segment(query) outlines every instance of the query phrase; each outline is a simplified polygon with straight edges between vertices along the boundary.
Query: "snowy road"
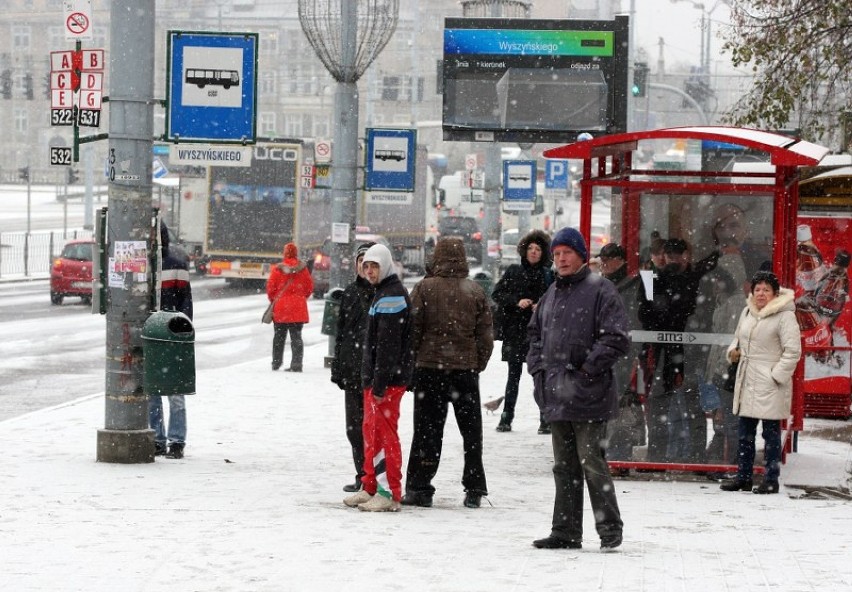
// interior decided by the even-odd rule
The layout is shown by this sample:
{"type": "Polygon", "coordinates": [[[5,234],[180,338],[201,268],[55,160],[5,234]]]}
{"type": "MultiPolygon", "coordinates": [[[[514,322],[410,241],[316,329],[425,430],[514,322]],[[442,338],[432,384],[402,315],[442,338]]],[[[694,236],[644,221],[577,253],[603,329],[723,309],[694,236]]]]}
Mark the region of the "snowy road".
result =
{"type": "MultiPolygon", "coordinates": [[[[94,315],[77,298],[68,298],[62,306],[50,305],[48,281],[0,283],[0,325],[3,337],[0,344],[0,420],[103,391],[105,379],[105,317],[94,315]]],[[[195,310],[197,372],[236,365],[245,362],[269,357],[272,329],[260,323],[260,317],[266,305],[266,295],[254,291],[227,287],[223,280],[192,278],[195,310]]],[[[320,332],[323,301],[311,300],[309,306],[311,321],[304,333],[306,347],[326,340],[320,332]]]]}

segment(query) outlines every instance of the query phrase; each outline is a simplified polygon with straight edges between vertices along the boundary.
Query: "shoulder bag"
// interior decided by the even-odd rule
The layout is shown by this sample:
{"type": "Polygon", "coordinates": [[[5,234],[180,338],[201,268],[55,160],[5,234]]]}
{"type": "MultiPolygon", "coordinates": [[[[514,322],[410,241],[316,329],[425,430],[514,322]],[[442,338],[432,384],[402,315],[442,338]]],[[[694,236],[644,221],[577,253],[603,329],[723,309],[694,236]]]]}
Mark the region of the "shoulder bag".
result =
{"type": "Polygon", "coordinates": [[[271,324],[273,321],[273,310],[276,303],[283,293],[288,284],[295,274],[289,274],[285,282],[282,286],[278,293],[275,297],[269,304],[263,314],[262,319],[262,323],[267,324],[271,324]]]}

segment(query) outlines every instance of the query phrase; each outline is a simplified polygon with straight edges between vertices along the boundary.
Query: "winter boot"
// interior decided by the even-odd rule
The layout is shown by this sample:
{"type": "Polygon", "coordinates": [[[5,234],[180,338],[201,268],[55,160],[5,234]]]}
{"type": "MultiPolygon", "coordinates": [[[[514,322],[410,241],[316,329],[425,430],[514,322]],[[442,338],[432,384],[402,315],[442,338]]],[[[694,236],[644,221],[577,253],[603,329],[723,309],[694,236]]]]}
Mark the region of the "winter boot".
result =
{"type": "Polygon", "coordinates": [[[184,458],[184,449],[185,445],[182,443],[173,443],[169,448],[168,452],[165,454],[166,458],[175,459],[180,459],[184,458]]]}
{"type": "Polygon", "coordinates": [[[512,428],[511,426],[512,422],[512,415],[506,412],[503,412],[499,423],[495,431],[502,432],[510,432],[512,428]]]}
{"type": "Polygon", "coordinates": [[[368,501],[357,506],[359,510],[369,512],[398,512],[401,506],[399,502],[383,496],[384,495],[375,495],[368,501]]]}
{"type": "Polygon", "coordinates": [[[361,504],[365,503],[371,500],[374,496],[365,490],[362,490],[352,495],[347,497],[343,501],[344,504],[349,507],[357,507],[361,504]]]}

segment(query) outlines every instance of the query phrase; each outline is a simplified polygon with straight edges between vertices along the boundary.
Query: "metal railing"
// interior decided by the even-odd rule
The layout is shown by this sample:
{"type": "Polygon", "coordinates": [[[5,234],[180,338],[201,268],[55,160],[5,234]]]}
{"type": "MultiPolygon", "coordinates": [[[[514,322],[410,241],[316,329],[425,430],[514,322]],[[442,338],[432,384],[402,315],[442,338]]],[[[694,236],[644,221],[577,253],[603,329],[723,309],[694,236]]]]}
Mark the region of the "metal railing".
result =
{"type": "Polygon", "coordinates": [[[70,230],[66,232],[47,231],[43,232],[18,232],[0,233],[0,278],[6,278],[14,276],[31,277],[49,275],[52,259],[61,252],[62,248],[67,241],[80,238],[92,238],[93,234],[91,230],[70,230]]]}

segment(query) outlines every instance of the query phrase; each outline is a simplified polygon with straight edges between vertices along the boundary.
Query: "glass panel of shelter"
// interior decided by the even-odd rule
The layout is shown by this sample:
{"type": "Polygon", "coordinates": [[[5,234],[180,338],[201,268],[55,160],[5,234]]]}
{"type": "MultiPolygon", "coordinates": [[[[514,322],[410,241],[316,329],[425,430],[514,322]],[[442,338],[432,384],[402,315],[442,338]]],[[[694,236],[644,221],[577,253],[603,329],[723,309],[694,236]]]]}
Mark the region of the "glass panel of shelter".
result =
{"type": "MultiPolygon", "coordinates": [[[[728,365],[725,355],[750,290],[750,279],[758,269],[772,269],[773,195],[768,193],[758,195],[683,195],[643,194],[640,198],[639,251],[640,269],[629,290],[621,292],[630,318],[632,344],[627,363],[616,366],[616,379],[620,392],[635,393],[634,400],[642,400],[645,426],[630,428],[631,436],[616,433],[635,419],[622,411],[611,432],[608,460],[658,463],[736,465],[738,417],[732,414],[733,393],[725,389],[728,365]]],[[[601,216],[602,203],[596,199],[592,214],[601,216]]]]}

